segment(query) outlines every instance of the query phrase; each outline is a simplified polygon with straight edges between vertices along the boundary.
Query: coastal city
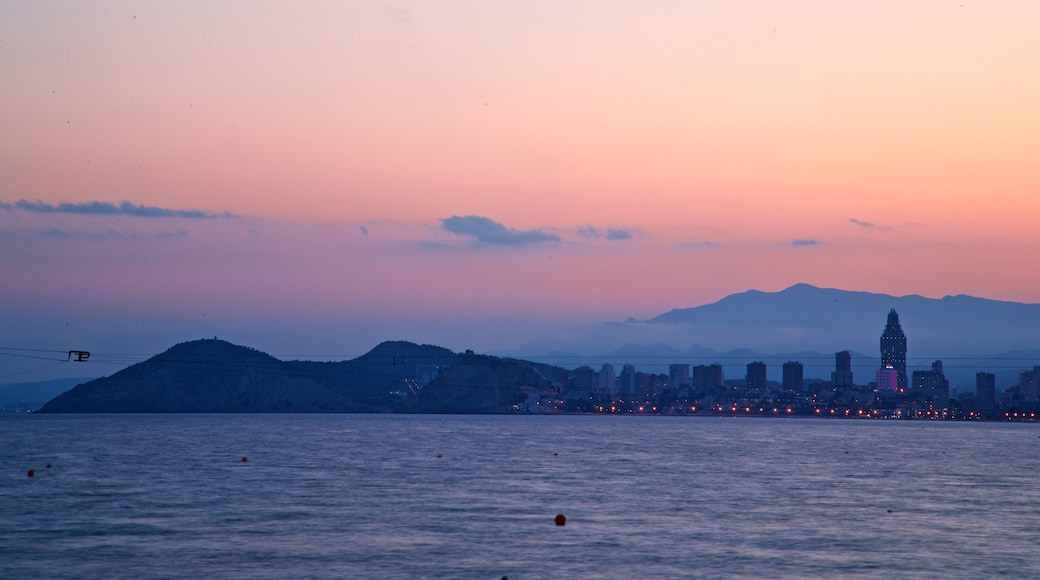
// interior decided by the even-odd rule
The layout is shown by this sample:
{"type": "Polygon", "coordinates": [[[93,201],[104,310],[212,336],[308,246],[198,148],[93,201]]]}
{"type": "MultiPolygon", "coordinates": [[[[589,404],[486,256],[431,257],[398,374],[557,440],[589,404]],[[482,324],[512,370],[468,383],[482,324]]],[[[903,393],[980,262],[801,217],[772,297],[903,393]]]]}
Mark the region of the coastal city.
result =
{"type": "Polygon", "coordinates": [[[879,419],[974,420],[1035,422],[1040,405],[1040,365],[1021,373],[1019,382],[998,392],[994,373],[977,372],[975,390],[953,395],[941,360],[934,360],[928,369],[907,371],[907,338],[900,324],[898,313],[892,308],[880,340],[880,365],[867,382],[853,376],[850,351],[836,352],[830,379],[806,379],[802,361],[788,361],[782,365],[782,382],[767,381],[767,365],[762,361],[749,362],[743,378],[726,379],[722,364],[669,364],[667,374],[640,372],[631,364],[624,364],[618,373],[614,365],[605,362],[598,371],[587,365],[571,371],[567,383],[550,392],[529,390],[526,402],[513,406],[513,412],[743,416],[798,416],[879,419]]]}

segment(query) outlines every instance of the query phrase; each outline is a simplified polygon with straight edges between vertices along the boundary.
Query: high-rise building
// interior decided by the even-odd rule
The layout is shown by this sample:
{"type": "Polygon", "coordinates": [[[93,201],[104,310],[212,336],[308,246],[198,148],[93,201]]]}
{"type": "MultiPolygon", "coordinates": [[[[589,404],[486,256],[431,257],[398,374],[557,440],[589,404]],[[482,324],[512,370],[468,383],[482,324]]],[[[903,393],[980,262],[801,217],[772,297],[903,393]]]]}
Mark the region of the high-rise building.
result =
{"type": "Polygon", "coordinates": [[[880,340],[881,362],[882,369],[890,365],[898,372],[898,387],[901,392],[905,392],[908,386],[906,367],[907,339],[902,329],[895,309],[891,309],[888,315],[886,326],[880,340]]]}
{"type": "Polygon", "coordinates": [[[851,366],[851,355],[849,351],[843,351],[835,353],[835,371],[831,373],[831,382],[833,387],[838,388],[848,388],[853,386],[853,376],[851,366]]]}
{"type": "Polygon", "coordinates": [[[669,367],[669,387],[676,389],[680,388],[686,385],[690,384],[690,364],[671,364],[669,367]]]}
{"type": "Polygon", "coordinates": [[[756,361],[747,364],[747,367],[745,380],[747,389],[757,389],[764,390],[767,386],[767,381],[766,374],[767,368],[765,363],[760,361],[756,361]]]}
{"type": "Polygon", "coordinates": [[[945,378],[941,361],[938,360],[932,363],[932,370],[928,371],[914,371],[912,375],[913,389],[923,392],[925,400],[931,402],[933,408],[939,409],[948,407],[949,401],[949,381],[945,378]]]}
{"type": "Polygon", "coordinates": [[[711,365],[698,365],[693,368],[693,385],[699,389],[714,389],[720,387],[724,384],[724,374],[722,365],[716,363],[711,365]]]}
{"type": "Polygon", "coordinates": [[[881,368],[876,371],[876,389],[880,391],[887,390],[898,391],[898,372],[890,365],[881,368]]]}
{"type": "Polygon", "coordinates": [[[619,377],[619,385],[618,387],[620,395],[624,398],[630,398],[636,394],[636,372],[634,366],[631,364],[624,364],[619,377]]]}
{"type": "Polygon", "coordinates": [[[995,376],[993,373],[979,372],[976,376],[976,400],[979,411],[985,416],[992,415],[995,410],[995,376]]]}
{"type": "Polygon", "coordinates": [[[608,363],[604,363],[601,368],[598,378],[600,393],[612,399],[616,399],[618,394],[617,392],[616,375],[613,365],[608,363]]]}
{"type": "Polygon", "coordinates": [[[783,389],[786,391],[792,391],[798,393],[802,392],[803,388],[803,365],[799,362],[790,361],[783,364],[782,368],[783,378],[783,389]]]}
{"type": "Polygon", "coordinates": [[[1018,406],[1028,409],[1035,409],[1040,401],[1040,366],[1035,366],[1033,370],[1020,373],[1020,381],[1016,390],[1017,392],[1016,402],[1018,406]]]}

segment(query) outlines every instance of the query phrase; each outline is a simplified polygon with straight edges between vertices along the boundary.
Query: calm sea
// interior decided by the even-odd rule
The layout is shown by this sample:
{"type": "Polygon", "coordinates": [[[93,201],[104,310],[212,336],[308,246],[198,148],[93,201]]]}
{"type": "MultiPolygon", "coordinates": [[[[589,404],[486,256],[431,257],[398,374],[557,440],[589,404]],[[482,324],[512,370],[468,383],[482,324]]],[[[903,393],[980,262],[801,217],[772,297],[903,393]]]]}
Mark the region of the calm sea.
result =
{"type": "Polygon", "coordinates": [[[830,420],[556,416],[218,415],[0,416],[0,578],[461,578],[522,580],[535,578],[844,577],[1040,577],[1040,428],[1034,425],[830,420]],[[566,515],[566,526],[554,525],[556,514],[566,515]]]}

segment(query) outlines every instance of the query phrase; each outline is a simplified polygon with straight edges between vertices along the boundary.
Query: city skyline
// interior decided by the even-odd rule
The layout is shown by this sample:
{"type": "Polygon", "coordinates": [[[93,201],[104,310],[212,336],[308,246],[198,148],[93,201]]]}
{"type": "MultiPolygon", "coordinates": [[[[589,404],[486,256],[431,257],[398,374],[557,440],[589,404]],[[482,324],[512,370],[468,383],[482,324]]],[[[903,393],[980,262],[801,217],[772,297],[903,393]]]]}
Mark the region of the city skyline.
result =
{"type": "Polygon", "coordinates": [[[0,246],[3,346],[151,353],[172,342],[216,334],[282,353],[357,355],[381,340],[403,338],[464,348],[511,349],[540,336],[608,320],[643,319],[668,310],[707,304],[748,288],[774,292],[799,282],[897,295],[969,295],[1028,303],[1040,302],[1040,275],[1021,258],[1040,252],[1037,146],[1040,42],[1033,30],[1040,7],[1023,3],[882,2],[860,5],[805,0],[789,4],[666,2],[644,7],[597,3],[372,2],[141,4],[112,1],[6,3],[0,9],[0,246]]]}

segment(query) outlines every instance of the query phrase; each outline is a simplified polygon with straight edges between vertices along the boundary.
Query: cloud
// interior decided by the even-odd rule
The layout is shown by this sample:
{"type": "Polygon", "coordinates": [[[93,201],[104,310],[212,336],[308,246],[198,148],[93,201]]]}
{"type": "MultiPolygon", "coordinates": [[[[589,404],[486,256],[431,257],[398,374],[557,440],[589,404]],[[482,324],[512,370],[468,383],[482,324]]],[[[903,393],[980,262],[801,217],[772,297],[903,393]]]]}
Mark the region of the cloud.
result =
{"type": "Polygon", "coordinates": [[[823,245],[825,243],[819,240],[811,239],[796,239],[789,242],[789,245],[796,247],[823,245]]]}
{"type": "Polygon", "coordinates": [[[575,230],[579,235],[588,239],[598,239],[603,238],[609,241],[620,241],[633,239],[638,232],[637,230],[624,227],[608,228],[604,232],[590,225],[586,227],[575,230]]]}
{"type": "Polygon", "coordinates": [[[687,242],[680,244],[681,248],[700,250],[714,250],[720,248],[721,244],[717,242],[702,240],[703,241],[687,242]]]}
{"type": "Polygon", "coordinates": [[[561,241],[559,236],[543,229],[525,230],[519,230],[508,228],[502,224],[486,217],[472,215],[470,216],[455,216],[440,219],[443,229],[451,233],[472,238],[477,242],[482,244],[505,245],[519,246],[561,241]]]}
{"type": "Polygon", "coordinates": [[[117,205],[111,202],[95,201],[80,203],[65,203],[51,204],[38,200],[34,202],[23,199],[12,204],[0,202],[0,209],[9,210],[16,209],[38,213],[64,213],[86,215],[125,216],[151,218],[175,218],[198,219],[233,218],[238,216],[227,212],[216,213],[190,209],[172,209],[153,206],[138,205],[128,201],[124,201],[117,205]]]}
{"type": "Polygon", "coordinates": [[[633,238],[633,232],[627,228],[608,228],[606,235],[606,239],[612,241],[625,240],[629,240],[633,238]]]}
{"type": "Polygon", "coordinates": [[[583,228],[579,228],[576,232],[581,236],[588,239],[597,239],[602,236],[599,231],[591,225],[583,228]]]}
{"type": "Polygon", "coordinates": [[[153,234],[143,235],[133,232],[110,230],[94,231],[50,229],[37,233],[39,237],[51,239],[86,240],[92,241],[115,240],[125,240],[136,241],[145,238],[185,238],[189,236],[188,232],[184,230],[158,232],[153,234]]]}
{"type": "Polygon", "coordinates": [[[849,218],[849,222],[855,225],[865,229],[877,230],[886,231],[891,231],[893,228],[889,226],[880,226],[872,222],[867,221],[854,218],[849,218]]]}

